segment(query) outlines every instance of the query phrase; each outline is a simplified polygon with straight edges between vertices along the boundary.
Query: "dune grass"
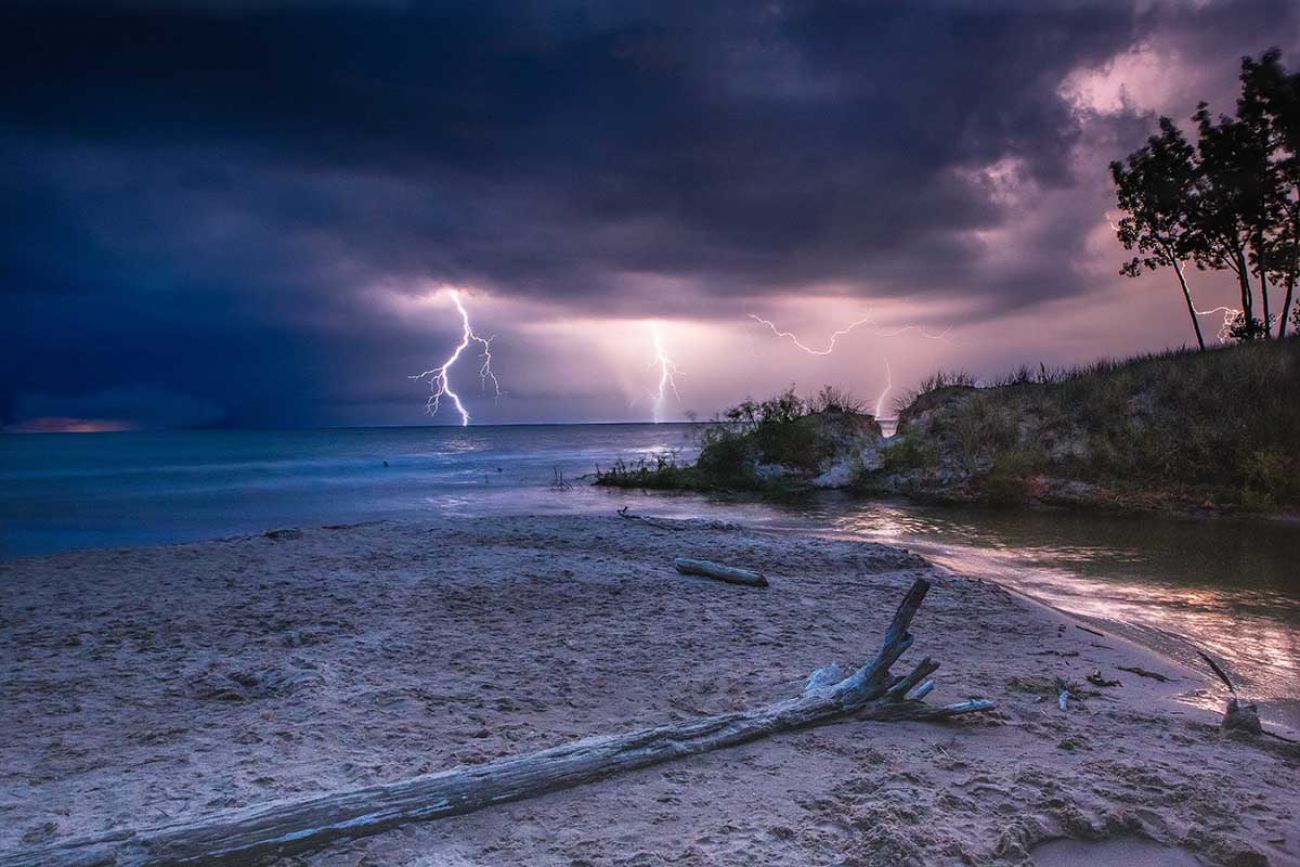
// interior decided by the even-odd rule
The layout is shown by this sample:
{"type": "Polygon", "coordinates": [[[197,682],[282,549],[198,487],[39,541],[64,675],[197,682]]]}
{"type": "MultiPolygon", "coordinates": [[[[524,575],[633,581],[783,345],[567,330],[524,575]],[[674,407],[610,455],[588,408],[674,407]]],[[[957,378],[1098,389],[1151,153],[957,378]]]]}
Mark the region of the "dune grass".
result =
{"type": "Polygon", "coordinates": [[[1118,486],[1197,491],[1253,510],[1300,504],[1300,339],[1260,341],[1207,351],[1173,351],[1124,360],[1104,360],[1072,369],[1024,368],[977,389],[969,377],[935,376],[901,409],[900,437],[889,453],[887,469],[926,468],[945,458],[982,477],[1001,495],[1016,497],[1015,487],[1040,474],[1118,486]]]}

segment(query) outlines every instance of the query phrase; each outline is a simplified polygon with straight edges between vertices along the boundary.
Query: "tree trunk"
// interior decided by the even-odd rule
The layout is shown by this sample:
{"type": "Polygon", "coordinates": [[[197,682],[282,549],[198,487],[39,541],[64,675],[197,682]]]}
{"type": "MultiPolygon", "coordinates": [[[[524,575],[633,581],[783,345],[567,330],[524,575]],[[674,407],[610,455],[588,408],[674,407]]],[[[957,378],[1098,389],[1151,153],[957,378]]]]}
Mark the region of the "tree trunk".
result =
{"type": "Polygon", "coordinates": [[[1292,242],[1291,262],[1286,274],[1286,291],[1280,316],[1278,335],[1279,340],[1285,338],[1293,297],[1293,293],[1297,278],[1300,274],[1300,212],[1294,217],[1292,231],[1293,235],[1292,242]]]}
{"type": "Polygon", "coordinates": [[[1257,253],[1259,257],[1260,271],[1259,275],[1263,317],[1263,334],[1265,339],[1272,339],[1270,303],[1267,280],[1267,271],[1263,257],[1264,255],[1257,246],[1257,253]]]}
{"type": "Polygon", "coordinates": [[[1285,338],[1286,334],[1288,315],[1290,311],[1293,298],[1293,292],[1296,280],[1295,265],[1287,280],[1286,291],[1281,312],[1278,334],[1278,340],[1285,338]]]}
{"type": "Polygon", "coordinates": [[[1198,317],[1180,260],[1171,256],[1178,279],[1183,292],[1195,333],[1199,349],[1203,351],[1206,348],[1198,317]]]}
{"type": "Polygon", "coordinates": [[[940,707],[927,706],[919,700],[934,686],[927,678],[939,665],[926,657],[905,677],[893,677],[888,669],[914,642],[907,630],[930,585],[918,578],[896,611],[877,656],[848,677],[835,680],[836,665],[814,673],[802,696],[764,707],[638,730],[627,734],[594,737],[542,751],[362,789],[295,801],[274,803],[177,824],[138,830],[125,829],[102,836],[0,855],[0,867],[23,865],[135,865],[236,863],[320,847],[336,839],[373,834],[405,823],[453,816],[690,755],[732,746],[780,732],[847,718],[886,720],[934,720],[993,708],[991,701],[976,700],[940,707]]]}
{"type": "Polygon", "coordinates": [[[1247,339],[1253,339],[1254,335],[1253,328],[1253,305],[1252,288],[1250,284],[1250,273],[1244,250],[1244,248],[1238,247],[1234,250],[1237,263],[1236,271],[1238,276],[1241,295],[1242,311],[1247,339]]]}

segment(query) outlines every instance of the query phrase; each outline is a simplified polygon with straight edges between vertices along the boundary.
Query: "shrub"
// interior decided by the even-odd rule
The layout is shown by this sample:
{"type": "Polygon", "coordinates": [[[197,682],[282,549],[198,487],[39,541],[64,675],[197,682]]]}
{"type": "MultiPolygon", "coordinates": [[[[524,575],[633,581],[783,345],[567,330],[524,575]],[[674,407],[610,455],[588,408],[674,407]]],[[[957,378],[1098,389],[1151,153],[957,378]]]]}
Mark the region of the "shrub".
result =
{"type": "Polygon", "coordinates": [[[849,390],[830,385],[826,385],[817,393],[804,402],[810,412],[814,413],[833,412],[857,414],[864,412],[865,404],[854,396],[849,390]]]}
{"type": "Polygon", "coordinates": [[[719,485],[750,486],[755,482],[752,470],[751,444],[746,435],[723,424],[714,424],[705,429],[701,436],[701,448],[696,466],[702,476],[710,483],[719,485]]]}
{"type": "Polygon", "coordinates": [[[693,467],[679,465],[677,451],[654,452],[647,458],[643,457],[630,465],[621,459],[607,469],[596,468],[595,485],[613,487],[670,490],[684,490],[698,487],[693,467]]]}

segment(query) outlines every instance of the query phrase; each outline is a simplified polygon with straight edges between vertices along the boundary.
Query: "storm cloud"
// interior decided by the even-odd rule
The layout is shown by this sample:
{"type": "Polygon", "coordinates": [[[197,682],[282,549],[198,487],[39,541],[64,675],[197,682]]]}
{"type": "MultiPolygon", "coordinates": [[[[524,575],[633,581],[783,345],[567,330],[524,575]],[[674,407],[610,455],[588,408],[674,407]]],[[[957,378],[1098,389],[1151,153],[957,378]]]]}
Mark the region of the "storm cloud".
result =
{"type": "MultiPolygon", "coordinates": [[[[1117,62],[1155,46],[1143,80],[1161,99],[1186,98],[1165,76],[1206,84],[1194,98],[1230,100],[1239,55],[1300,44],[1294,3],[946,2],[919,3],[422,3],[138,0],[118,3],[10,2],[0,13],[0,304],[0,418],[13,424],[45,405],[68,417],[103,409],[106,395],[130,395],[129,408],[157,393],[171,410],[123,410],[143,423],[311,424],[403,421],[391,407],[419,401],[401,375],[428,368],[430,348],[453,337],[454,320],[420,328],[375,301],[376,293],[417,296],[440,284],[470,287],[537,319],[673,320],[733,323],[753,306],[806,297],[909,301],[923,322],[945,303],[962,305],[968,323],[1015,315],[1095,292],[1116,261],[1099,259],[1089,243],[1106,203],[1105,162],[1142,141],[1155,110],[1170,110],[1126,89],[1102,93],[1117,62]]],[[[573,417],[616,417],[624,397],[570,381],[557,360],[546,401],[573,400],[573,417]]],[[[496,325],[510,361],[540,365],[573,353],[536,335],[512,334],[507,315],[496,325]]],[[[499,420],[537,418],[536,404],[522,394],[499,420]]]]}

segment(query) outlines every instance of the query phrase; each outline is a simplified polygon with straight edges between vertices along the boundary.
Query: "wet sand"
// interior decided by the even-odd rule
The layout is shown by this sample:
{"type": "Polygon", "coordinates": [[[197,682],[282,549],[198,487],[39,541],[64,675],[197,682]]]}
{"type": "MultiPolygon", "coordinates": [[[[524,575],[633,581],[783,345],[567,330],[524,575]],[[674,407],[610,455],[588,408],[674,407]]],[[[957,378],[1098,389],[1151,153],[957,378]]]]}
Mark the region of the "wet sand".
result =
{"type": "Polygon", "coordinates": [[[872,653],[896,604],[917,575],[935,583],[913,627],[917,642],[903,663],[928,654],[943,663],[931,702],[992,697],[999,711],[947,724],[847,722],[791,733],[444,821],[417,824],[284,860],[321,865],[836,864],[1018,864],[1102,863],[1125,852],[1157,864],[1300,864],[1300,748],[1221,735],[1214,716],[1173,700],[1178,693],[1207,688],[1206,677],[1112,636],[1100,637],[994,584],[964,579],[889,547],[696,522],[653,525],[616,518],[548,517],[334,527],[157,548],[72,553],[0,564],[0,851],[388,781],[550,746],[567,740],[771,702],[796,695],[810,671],[827,663],[856,664],[872,653]],[[674,556],[704,557],[766,570],[772,585],[760,590],[676,575],[674,556]],[[1060,712],[1051,680],[1059,675],[1089,693],[1060,712]],[[1122,686],[1093,690],[1084,680],[1095,667],[1122,686]],[[1162,684],[1117,669],[1139,666],[1173,678],[1162,684]]]}

